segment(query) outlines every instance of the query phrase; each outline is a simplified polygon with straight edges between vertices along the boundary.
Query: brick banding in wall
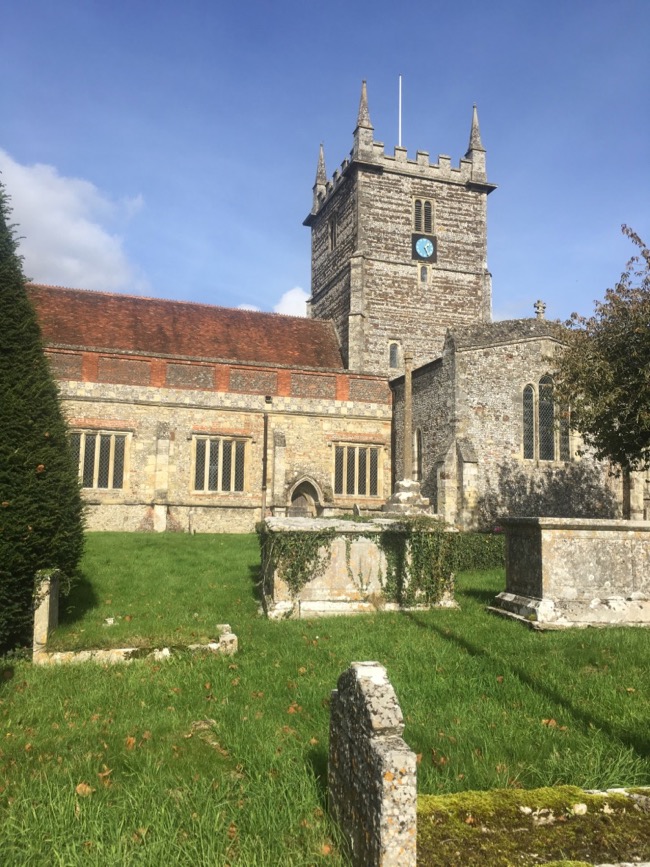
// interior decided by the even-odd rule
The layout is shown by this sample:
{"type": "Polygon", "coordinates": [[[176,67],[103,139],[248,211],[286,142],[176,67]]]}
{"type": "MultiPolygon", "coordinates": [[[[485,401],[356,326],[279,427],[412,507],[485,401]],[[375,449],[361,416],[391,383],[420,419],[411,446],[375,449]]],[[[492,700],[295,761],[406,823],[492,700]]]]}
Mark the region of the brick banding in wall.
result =
{"type": "Polygon", "coordinates": [[[379,403],[386,403],[390,402],[390,390],[386,382],[378,380],[351,379],[349,396],[350,400],[355,401],[379,403]]]}
{"type": "Polygon", "coordinates": [[[66,379],[79,380],[82,378],[82,358],[81,354],[50,352],[47,355],[53,372],[56,378],[66,380],[66,379]]]}
{"type": "Polygon", "coordinates": [[[191,364],[182,364],[168,363],[166,374],[166,385],[170,387],[181,388],[193,388],[210,390],[214,388],[215,381],[214,376],[214,370],[211,366],[191,364]]]}
{"type": "Polygon", "coordinates": [[[291,374],[291,394],[296,397],[328,399],[335,399],[336,395],[336,376],[329,376],[306,374],[291,374]]]}
{"type": "Polygon", "coordinates": [[[231,369],[230,373],[229,390],[235,392],[257,394],[269,394],[274,395],[277,391],[277,374],[271,371],[255,370],[231,369]]]}
{"type": "Polygon", "coordinates": [[[416,757],[401,737],[404,727],[402,711],[384,667],[376,662],[354,662],[340,677],[331,698],[330,737],[328,776],[329,810],[350,842],[353,865],[359,867],[416,867],[416,757]]]}
{"type": "Polygon", "coordinates": [[[147,361],[110,357],[99,357],[97,381],[102,382],[132,385],[149,385],[151,380],[151,364],[147,361]]]}

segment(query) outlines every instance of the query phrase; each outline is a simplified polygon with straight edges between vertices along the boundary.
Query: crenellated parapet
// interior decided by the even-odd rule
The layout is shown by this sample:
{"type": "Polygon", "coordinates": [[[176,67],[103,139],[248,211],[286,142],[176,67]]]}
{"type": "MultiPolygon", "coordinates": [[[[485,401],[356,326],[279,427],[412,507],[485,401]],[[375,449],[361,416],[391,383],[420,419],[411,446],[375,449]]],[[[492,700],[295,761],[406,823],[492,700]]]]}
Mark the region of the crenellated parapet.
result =
{"type": "Polygon", "coordinates": [[[359,115],[354,133],[352,150],[335,171],[330,180],[326,177],[322,143],[320,149],[316,183],[314,187],[314,200],[311,212],[304,223],[310,225],[311,219],[328,201],[350,172],[362,167],[383,172],[396,172],[425,180],[466,186],[488,194],[497,187],[486,179],[486,152],[481,140],[477,110],[474,105],[468,149],[455,167],[450,156],[443,154],[438,156],[437,162],[431,162],[429,151],[417,150],[414,159],[409,159],[407,148],[397,145],[392,154],[386,153],[384,143],[374,140],[374,128],[371,123],[368,110],[366,84],[364,80],[362,87],[359,115]]]}

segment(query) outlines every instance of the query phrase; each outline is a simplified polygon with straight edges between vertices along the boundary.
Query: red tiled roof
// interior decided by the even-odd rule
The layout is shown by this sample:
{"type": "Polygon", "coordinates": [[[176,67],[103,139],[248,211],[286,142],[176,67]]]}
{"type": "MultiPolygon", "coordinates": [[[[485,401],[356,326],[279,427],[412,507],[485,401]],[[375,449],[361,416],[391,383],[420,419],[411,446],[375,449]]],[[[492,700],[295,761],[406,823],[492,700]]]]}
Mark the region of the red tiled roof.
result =
{"type": "Polygon", "coordinates": [[[334,326],[332,322],[192,303],[29,284],[27,289],[36,310],[46,345],[197,358],[205,358],[315,368],[344,369],[334,326]]]}

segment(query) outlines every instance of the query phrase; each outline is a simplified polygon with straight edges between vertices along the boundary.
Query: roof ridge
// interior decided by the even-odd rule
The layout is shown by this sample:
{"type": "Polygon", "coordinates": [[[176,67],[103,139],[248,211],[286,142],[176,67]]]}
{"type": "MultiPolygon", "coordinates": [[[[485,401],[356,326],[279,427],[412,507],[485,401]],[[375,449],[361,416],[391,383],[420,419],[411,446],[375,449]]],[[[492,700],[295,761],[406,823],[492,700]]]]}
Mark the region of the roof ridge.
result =
{"type": "Polygon", "coordinates": [[[160,297],[119,292],[111,292],[104,290],[97,290],[26,281],[28,287],[96,295],[114,298],[121,298],[171,304],[190,305],[194,307],[205,307],[211,309],[225,310],[251,314],[318,322],[330,323],[330,320],[319,320],[275,311],[252,310],[245,308],[214,304],[210,304],[206,302],[183,299],[162,298],[160,297]]]}

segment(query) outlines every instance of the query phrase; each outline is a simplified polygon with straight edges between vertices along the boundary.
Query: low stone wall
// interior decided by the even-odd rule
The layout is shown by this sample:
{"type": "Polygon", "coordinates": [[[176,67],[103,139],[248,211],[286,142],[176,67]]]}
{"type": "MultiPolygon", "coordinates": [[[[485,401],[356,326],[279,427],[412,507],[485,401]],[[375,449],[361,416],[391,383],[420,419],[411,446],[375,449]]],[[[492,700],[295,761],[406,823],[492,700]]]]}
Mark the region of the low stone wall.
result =
{"type": "Polygon", "coordinates": [[[401,574],[395,579],[400,585],[400,591],[388,587],[390,570],[385,548],[382,543],[387,533],[394,530],[392,542],[401,538],[395,519],[377,518],[367,523],[321,518],[267,518],[262,536],[262,565],[264,604],[268,616],[272,618],[348,614],[422,606],[455,607],[452,572],[439,595],[432,599],[417,591],[409,594],[409,570],[411,559],[407,532],[403,533],[401,549],[395,553],[401,574]],[[287,557],[278,553],[282,547],[282,537],[287,534],[305,534],[305,544],[296,543],[296,559],[313,546],[314,542],[320,540],[318,550],[306,565],[307,573],[302,578],[299,587],[292,586],[286,575],[287,557]],[[396,600],[395,595],[412,599],[408,606],[396,600]]]}
{"type": "Polygon", "coordinates": [[[502,521],[506,531],[506,591],[497,596],[492,610],[548,628],[576,625],[631,624],[650,625],[650,522],[601,519],[570,519],[521,517],[502,521]]]}
{"type": "Polygon", "coordinates": [[[151,657],[158,659],[166,659],[179,650],[188,650],[192,652],[215,653],[226,655],[234,655],[238,649],[238,640],[228,624],[220,624],[215,627],[219,638],[206,644],[193,644],[180,648],[131,648],[91,649],[80,651],[46,651],[50,632],[58,626],[59,596],[59,574],[56,570],[49,573],[42,572],[36,595],[34,616],[32,660],[34,664],[45,665],[52,665],[92,661],[104,664],[129,662],[135,659],[151,657]]]}
{"type": "Polygon", "coordinates": [[[131,662],[137,659],[151,658],[157,660],[163,660],[168,659],[176,653],[187,651],[194,653],[214,653],[224,655],[234,655],[238,649],[238,640],[228,624],[221,624],[217,628],[220,632],[219,639],[205,644],[193,644],[181,647],[167,648],[129,648],[91,649],[79,651],[57,651],[49,652],[44,649],[34,652],[32,659],[34,664],[45,665],[58,665],[71,663],[94,662],[106,665],[131,662]]]}
{"type": "Polygon", "coordinates": [[[403,717],[397,698],[383,666],[376,662],[354,662],[340,677],[331,699],[330,737],[328,775],[329,809],[332,816],[340,825],[350,844],[353,864],[358,867],[416,867],[416,813],[417,799],[416,776],[416,757],[401,737],[404,727],[403,717]]]}
{"type": "Polygon", "coordinates": [[[122,503],[106,498],[105,502],[87,502],[86,507],[86,526],[89,531],[223,533],[247,533],[254,532],[256,522],[260,519],[260,506],[244,506],[237,508],[220,505],[204,506],[180,504],[122,503]]]}

